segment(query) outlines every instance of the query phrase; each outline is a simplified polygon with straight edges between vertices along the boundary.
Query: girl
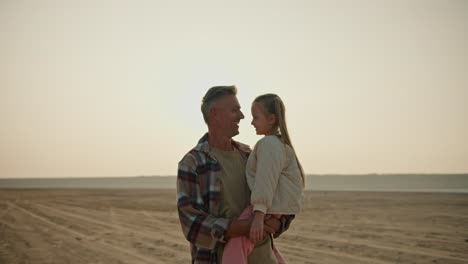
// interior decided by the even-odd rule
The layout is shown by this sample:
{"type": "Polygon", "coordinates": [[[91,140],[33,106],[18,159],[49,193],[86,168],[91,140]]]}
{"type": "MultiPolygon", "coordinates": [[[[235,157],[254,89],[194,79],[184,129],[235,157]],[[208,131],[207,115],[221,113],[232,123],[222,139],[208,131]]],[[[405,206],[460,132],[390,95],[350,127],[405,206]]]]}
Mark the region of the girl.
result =
{"type": "MultiPolygon", "coordinates": [[[[247,256],[252,252],[256,242],[263,239],[263,227],[265,216],[268,212],[268,217],[280,217],[284,214],[296,214],[300,212],[302,205],[304,184],[304,173],[301,165],[297,158],[288,133],[285,117],[285,108],[281,98],[274,94],[266,94],[258,97],[254,100],[251,108],[253,119],[251,123],[255,128],[258,135],[265,135],[255,146],[247,162],[246,169],[247,182],[251,191],[251,205],[241,214],[240,219],[249,219],[253,212],[253,218],[249,235],[251,240],[243,236],[230,239],[226,245],[224,250],[222,264],[247,263],[247,256]]],[[[274,246],[274,252],[279,263],[286,263],[274,246]]]]}

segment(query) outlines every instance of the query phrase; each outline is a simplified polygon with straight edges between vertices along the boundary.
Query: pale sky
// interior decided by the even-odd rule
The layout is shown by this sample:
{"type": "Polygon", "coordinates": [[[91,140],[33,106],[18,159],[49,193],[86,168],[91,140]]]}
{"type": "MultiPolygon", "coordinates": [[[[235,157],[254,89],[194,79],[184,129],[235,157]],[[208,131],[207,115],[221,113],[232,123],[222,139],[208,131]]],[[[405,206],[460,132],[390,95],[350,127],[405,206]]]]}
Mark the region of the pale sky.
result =
{"type": "Polygon", "coordinates": [[[241,123],[240,135],[233,138],[253,146],[259,138],[251,125],[250,104],[258,94],[276,93],[283,98],[287,111],[287,121],[294,146],[306,172],[314,174],[337,173],[468,173],[468,1],[460,0],[344,1],[142,1],[138,0],[118,1],[75,0],[39,1],[0,0],[0,178],[34,177],[176,175],[178,161],[193,147],[206,130],[200,110],[201,98],[210,86],[236,84],[245,118],[241,123]]]}

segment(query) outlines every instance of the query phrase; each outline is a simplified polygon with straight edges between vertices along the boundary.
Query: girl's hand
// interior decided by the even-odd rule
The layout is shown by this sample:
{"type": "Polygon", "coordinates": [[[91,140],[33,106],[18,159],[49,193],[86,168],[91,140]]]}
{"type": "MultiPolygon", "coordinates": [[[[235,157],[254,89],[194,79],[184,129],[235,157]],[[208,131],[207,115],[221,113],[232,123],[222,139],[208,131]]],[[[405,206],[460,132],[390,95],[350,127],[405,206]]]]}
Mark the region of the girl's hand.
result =
{"type": "Polygon", "coordinates": [[[254,214],[254,218],[251,225],[250,232],[249,237],[250,235],[250,239],[254,244],[263,239],[264,231],[263,232],[264,226],[264,218],[265,214],[263,212],[255,211],[254,214]]]}

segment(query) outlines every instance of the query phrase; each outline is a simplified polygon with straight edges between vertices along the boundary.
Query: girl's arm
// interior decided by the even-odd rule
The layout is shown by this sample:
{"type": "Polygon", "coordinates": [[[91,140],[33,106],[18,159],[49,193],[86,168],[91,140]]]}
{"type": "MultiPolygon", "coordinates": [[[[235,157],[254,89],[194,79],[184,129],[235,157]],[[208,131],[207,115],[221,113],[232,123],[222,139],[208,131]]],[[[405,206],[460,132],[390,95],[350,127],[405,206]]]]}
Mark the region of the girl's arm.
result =
{"type": "Polygon", "coordinates": [[[254,212],[254,216],[250,229],[250,239],[254,244],[257,242],[262,240],[264,235],[264,223],[265,213],[264,213],[260,211],[256,211],[254,212]]]}
{"type": "Polygon", "coordinates": [[[257,159],[256,164],[256,169],[253,186],[251,186],[251,204],[253,204],[253,211],[260,211],[267,214],[267,209],[271,207],[272,202],[284,164],[285,158],[284,146],[275,136],[267,136],[259,141],[256,146],[256,155],[257,159]]]}

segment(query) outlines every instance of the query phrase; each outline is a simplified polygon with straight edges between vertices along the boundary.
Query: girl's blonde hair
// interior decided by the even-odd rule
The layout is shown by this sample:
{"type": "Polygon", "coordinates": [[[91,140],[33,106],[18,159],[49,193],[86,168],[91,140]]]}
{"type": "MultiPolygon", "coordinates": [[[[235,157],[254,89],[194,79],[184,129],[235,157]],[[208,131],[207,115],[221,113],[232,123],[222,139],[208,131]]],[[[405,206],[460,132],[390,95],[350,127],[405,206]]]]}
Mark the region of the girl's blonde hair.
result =
{"type": "Polygon", "coordinates": [[[262,105],[265,112],[274,115],[276,120],[272,128],[272,133],[278,133],[281,135],[280,139],[284,142],[282,143],[289,145],[293,149],[301,175],[303,183],[303,186],[305,186],[305,177],[303,169],[301,164],[297,156],[291,141],[286,124],[285,107],[283,102],[279,96],[275,94],[265,94],[259,96],[255,98],[254,103],[259,103],[262,105]]]}

